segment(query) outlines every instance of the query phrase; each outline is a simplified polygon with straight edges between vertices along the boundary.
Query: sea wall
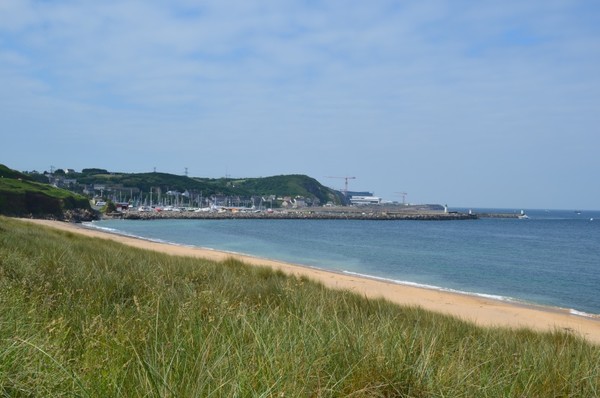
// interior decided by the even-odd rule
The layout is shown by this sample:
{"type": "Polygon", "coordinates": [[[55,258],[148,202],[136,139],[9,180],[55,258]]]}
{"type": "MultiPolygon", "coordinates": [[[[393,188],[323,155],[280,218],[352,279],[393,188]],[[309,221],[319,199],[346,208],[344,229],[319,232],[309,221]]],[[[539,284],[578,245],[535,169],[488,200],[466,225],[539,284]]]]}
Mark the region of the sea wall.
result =
{"type": "Polygon", "coordinates": [[[434,212],[409,212],[405,213],[371,212],[372,213],[350,211],[346,212],[295,211],[255,212],[195,212],[183,211],[179,212],[165,211],[151,211],[143,212],[130,210],[123,213],[112,214],[107,217],[130,219],[146,220],[165,219],[310,219],[333,220],[444,220],[471,220],[479,218],[474,214],[434,212]]]}

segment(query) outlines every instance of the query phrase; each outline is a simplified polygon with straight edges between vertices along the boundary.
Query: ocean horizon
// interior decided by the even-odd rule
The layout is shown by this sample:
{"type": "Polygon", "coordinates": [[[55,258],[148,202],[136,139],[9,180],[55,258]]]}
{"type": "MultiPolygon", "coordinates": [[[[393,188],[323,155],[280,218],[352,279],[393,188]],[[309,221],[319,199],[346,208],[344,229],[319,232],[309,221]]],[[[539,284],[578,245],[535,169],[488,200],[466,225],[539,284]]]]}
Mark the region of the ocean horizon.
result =
{"type": "MultiPolygon", "coordinates": [[[[474,295],[518,303],[556,307],[569,310],[575,315],[600,316],[600,297],[596,294],[600,281],[600,210],[554,210],[524,209],[529,219],[489,219],[450,221],[433,221],[305,220],[236,219],[226,220],[103,220],[85,224],[86,227],[164,243],[205,248],[275,260],[397,283],[474,295]]],[[[520,209],[495,209],[461,208],[457,211],[520,213],[520,209]]]]}

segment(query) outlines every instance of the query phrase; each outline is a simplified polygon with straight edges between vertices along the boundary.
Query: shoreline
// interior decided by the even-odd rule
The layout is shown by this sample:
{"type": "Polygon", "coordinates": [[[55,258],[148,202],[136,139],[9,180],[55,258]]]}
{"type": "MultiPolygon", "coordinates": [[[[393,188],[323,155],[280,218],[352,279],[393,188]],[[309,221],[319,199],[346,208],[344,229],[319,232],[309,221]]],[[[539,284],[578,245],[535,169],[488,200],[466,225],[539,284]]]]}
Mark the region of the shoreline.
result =
{"type": "Polygon", "coordinates": [[[164,243],[85,227],[79,224],[72,224],[58,221],[22,219],[22,221],[80,234],[90,237],[115,241],[134,247],[175,255],[202,258],[217,261],[234,258],[255,266],[267,266],[295,276],[305,276],[330,288],[348,290],[369,298],[383,298],[398,305],[416,306],[439,313],[454,316],[477,325],[487,327],[524,328],[540,331],[564,330],[576,333],[590,342],[600,345],[600,317],[578,315],[569,309],[501,300],[466,293],[447,291],[395,282],[379,278],[328,270],[236,253],[226,252],[212,249],[164,243]]]}
{"type": "Polygon", "coordinates": [[[223,253],[235,258],[245,261],[249,258],[262,262],[266,261],[282,263],[298,267],[354,277],[362,278],[379,282],[428,290],[477,298],[488,299],[494,301],[507,303],[512,305],[552,312],[562,313],[566,313],[589,319],[600,321],[600,314],[588,313],[571,308],[547,305],[525,301],[505,296],[457,290],[443,287],[381,277],[351,271],[323,268],[314,265],[297,263],[240,252],[232,251],[210,247],[197,246],[156,239],[147,238],[108,228],[87,226],[93,222],[78,224],[79,228],[95,231],[104,232],[108,234],[171,246],[178,246],[186,248],[204,250],[223,253]]]}

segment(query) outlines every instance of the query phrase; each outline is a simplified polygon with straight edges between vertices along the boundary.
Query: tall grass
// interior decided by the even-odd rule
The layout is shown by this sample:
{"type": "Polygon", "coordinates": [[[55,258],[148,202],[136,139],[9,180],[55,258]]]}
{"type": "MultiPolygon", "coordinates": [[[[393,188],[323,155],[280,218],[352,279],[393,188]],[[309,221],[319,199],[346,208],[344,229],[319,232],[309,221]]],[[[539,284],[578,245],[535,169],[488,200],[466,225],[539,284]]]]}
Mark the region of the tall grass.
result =
{"type": "Polygon", "coordinates": [[[400,307],[381,300],[368,300],[348,292],[329,290],[304,278],[291,277],[265,268],[249,266],[231,259],[221,263],[158,254],[126,247],[116,243],[38,227],[7,218],[0,218],[0,391],[3,396],[176,397],[192,396],[323,397],[591,397],[600,395],[600,349],[567,332],[540,333],[479,328],[456,319],[415,308],[400,307]]]}

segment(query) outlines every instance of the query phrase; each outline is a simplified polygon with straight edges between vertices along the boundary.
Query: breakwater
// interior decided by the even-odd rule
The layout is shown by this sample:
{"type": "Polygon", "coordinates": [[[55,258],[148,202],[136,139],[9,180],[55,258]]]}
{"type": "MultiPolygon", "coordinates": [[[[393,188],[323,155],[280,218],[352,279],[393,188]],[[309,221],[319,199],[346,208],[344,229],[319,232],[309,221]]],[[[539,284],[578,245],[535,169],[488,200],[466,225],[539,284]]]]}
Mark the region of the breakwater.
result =
{"type": "Polygon", "coordinates": [[[310,219],[333,220],[469,220],[478,219],[478,215],[453,212],[449,213],[429,211],[425,212],[373,212],[349,211],[284,211],[262,212],[231,212],[227,211],[223,212],[204,212],[182,211],[178,212],[168,211],[145,211],[145,212],[129,210],[123,213],[114,213],[108,216],[108,218],[119,218],[135,220],[178,219],[213,219],[217,220],[228,219],[310,219]]]}
{"type": "Polygon", "coordinates": [[[478,217],[481,218],[519,218],[520,215],[516,213],[477,213],[478,217]]]}

